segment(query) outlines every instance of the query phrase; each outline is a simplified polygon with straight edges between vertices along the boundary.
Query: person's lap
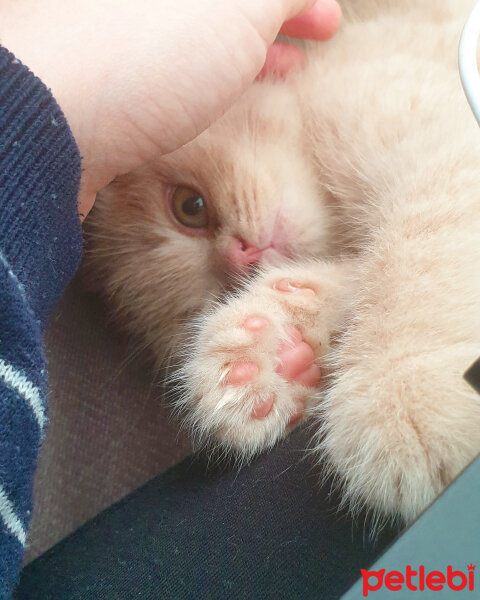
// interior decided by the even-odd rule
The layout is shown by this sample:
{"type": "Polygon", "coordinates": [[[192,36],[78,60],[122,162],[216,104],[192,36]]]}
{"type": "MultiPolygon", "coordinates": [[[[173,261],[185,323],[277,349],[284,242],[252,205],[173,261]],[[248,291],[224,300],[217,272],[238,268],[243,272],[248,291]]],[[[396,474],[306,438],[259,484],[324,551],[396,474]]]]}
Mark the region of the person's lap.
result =
{"type": "Polygon", "coordinates": [[[15,600],[120,599],[174,600],[178,599],[215,600],[253,599],[257,600],[336,599],[360,576],[360,568],[369,566],[393,538],[393,531],[385,531],[375,544],[368,541],[368,533],[363,524],[353,525],[347,516],[337,513],[338,499],[329,497],[330,485],[319,486],[319,474],[311,458],[301,451],[309,444],[305,430],[298,430],[271,452],[257,458],[251,465],[240,470],[208,465],[206,457],[192,457],[161,475],[99,515],[24,569],[15,596],[15,600]]]}

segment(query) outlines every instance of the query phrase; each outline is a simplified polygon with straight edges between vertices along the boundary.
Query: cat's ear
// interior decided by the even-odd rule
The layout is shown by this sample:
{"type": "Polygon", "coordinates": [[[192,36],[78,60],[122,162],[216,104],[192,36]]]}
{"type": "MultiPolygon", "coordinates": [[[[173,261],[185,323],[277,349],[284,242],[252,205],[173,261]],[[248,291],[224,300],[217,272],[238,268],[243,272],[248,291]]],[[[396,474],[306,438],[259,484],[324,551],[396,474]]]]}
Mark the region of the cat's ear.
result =
{"type": "Polygon", "coordinates": [[[276,42],[268,48],[266,60],[262,69],[256,79],[261,80],[267,77],[272,77],[275,79],[283,79],[290,71],[302,69],[305,61],[303,53],[301,49],[289,43],[276,42]]]}

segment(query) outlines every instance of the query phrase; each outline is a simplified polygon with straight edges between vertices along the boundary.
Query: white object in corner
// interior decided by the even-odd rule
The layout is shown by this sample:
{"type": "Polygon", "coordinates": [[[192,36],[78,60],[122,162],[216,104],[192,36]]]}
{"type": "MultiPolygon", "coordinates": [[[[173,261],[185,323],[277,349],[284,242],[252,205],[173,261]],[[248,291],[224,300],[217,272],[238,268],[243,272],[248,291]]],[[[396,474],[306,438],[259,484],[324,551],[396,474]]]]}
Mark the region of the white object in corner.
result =
{"type": "Polygon", "coordinates": [[[469,104],[479,125],[480,125],[480,78],[477,61],[477,47],[480,34],[480,0],[475,5],[468,18],[463,30],[459,46],[459,55],[458,60],[461,82],[469,104]]]}

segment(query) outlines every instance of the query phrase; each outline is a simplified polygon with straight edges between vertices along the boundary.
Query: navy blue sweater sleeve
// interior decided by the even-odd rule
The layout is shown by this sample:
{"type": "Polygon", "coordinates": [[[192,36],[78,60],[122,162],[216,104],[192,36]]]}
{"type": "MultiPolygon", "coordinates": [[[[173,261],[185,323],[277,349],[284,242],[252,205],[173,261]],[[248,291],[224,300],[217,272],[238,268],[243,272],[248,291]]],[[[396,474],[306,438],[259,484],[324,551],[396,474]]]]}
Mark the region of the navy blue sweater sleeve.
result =
{"type": "Polygon", "coordinates": [[[46,390],[46,366],[42,346],[43,331],[47,317],[78,266],[81,254],[81,231],[78,217],[77,200],[81,170],[79,151],[62,113],[46,86],[6,50],[0,47],[0,600],[11,598],[27,539],[27,531],[32,505],[32,482],[38,451],[47,421],[46,390]]]}

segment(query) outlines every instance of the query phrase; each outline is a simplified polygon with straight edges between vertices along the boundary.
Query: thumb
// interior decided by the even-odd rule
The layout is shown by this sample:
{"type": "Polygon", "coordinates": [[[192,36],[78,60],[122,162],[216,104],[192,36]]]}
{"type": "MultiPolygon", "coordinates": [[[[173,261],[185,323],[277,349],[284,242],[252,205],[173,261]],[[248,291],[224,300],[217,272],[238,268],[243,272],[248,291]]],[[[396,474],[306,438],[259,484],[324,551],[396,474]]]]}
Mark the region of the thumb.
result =
{"type": "Polygon", "coordinates": [[[306,38],[321,41],[330,39],[336,32],[340,26],[342,13],[340,6],[335,0],[317,0],[312,6],[295,17],[286,21],[280,29],[280,33],[287,36],[306,38]]]}
{"type": "Polygon", "coordinates": [[[257,32],[267,46],[271,45],[280,31],[286,35],[297,37],[303,37],[318,40],[326,39],[335,33],[340,23],[341,10],[336,0],[239,0],[239,8],[257,32]]]}
{"type": "Polygon", "coordinates": [[[292,19],[297,16],[306,12],[310,9],[316,4],[317,4],[317,0],[283,0],[277,4],[282,5],[283,15],[283,22],[292,19]]]}

